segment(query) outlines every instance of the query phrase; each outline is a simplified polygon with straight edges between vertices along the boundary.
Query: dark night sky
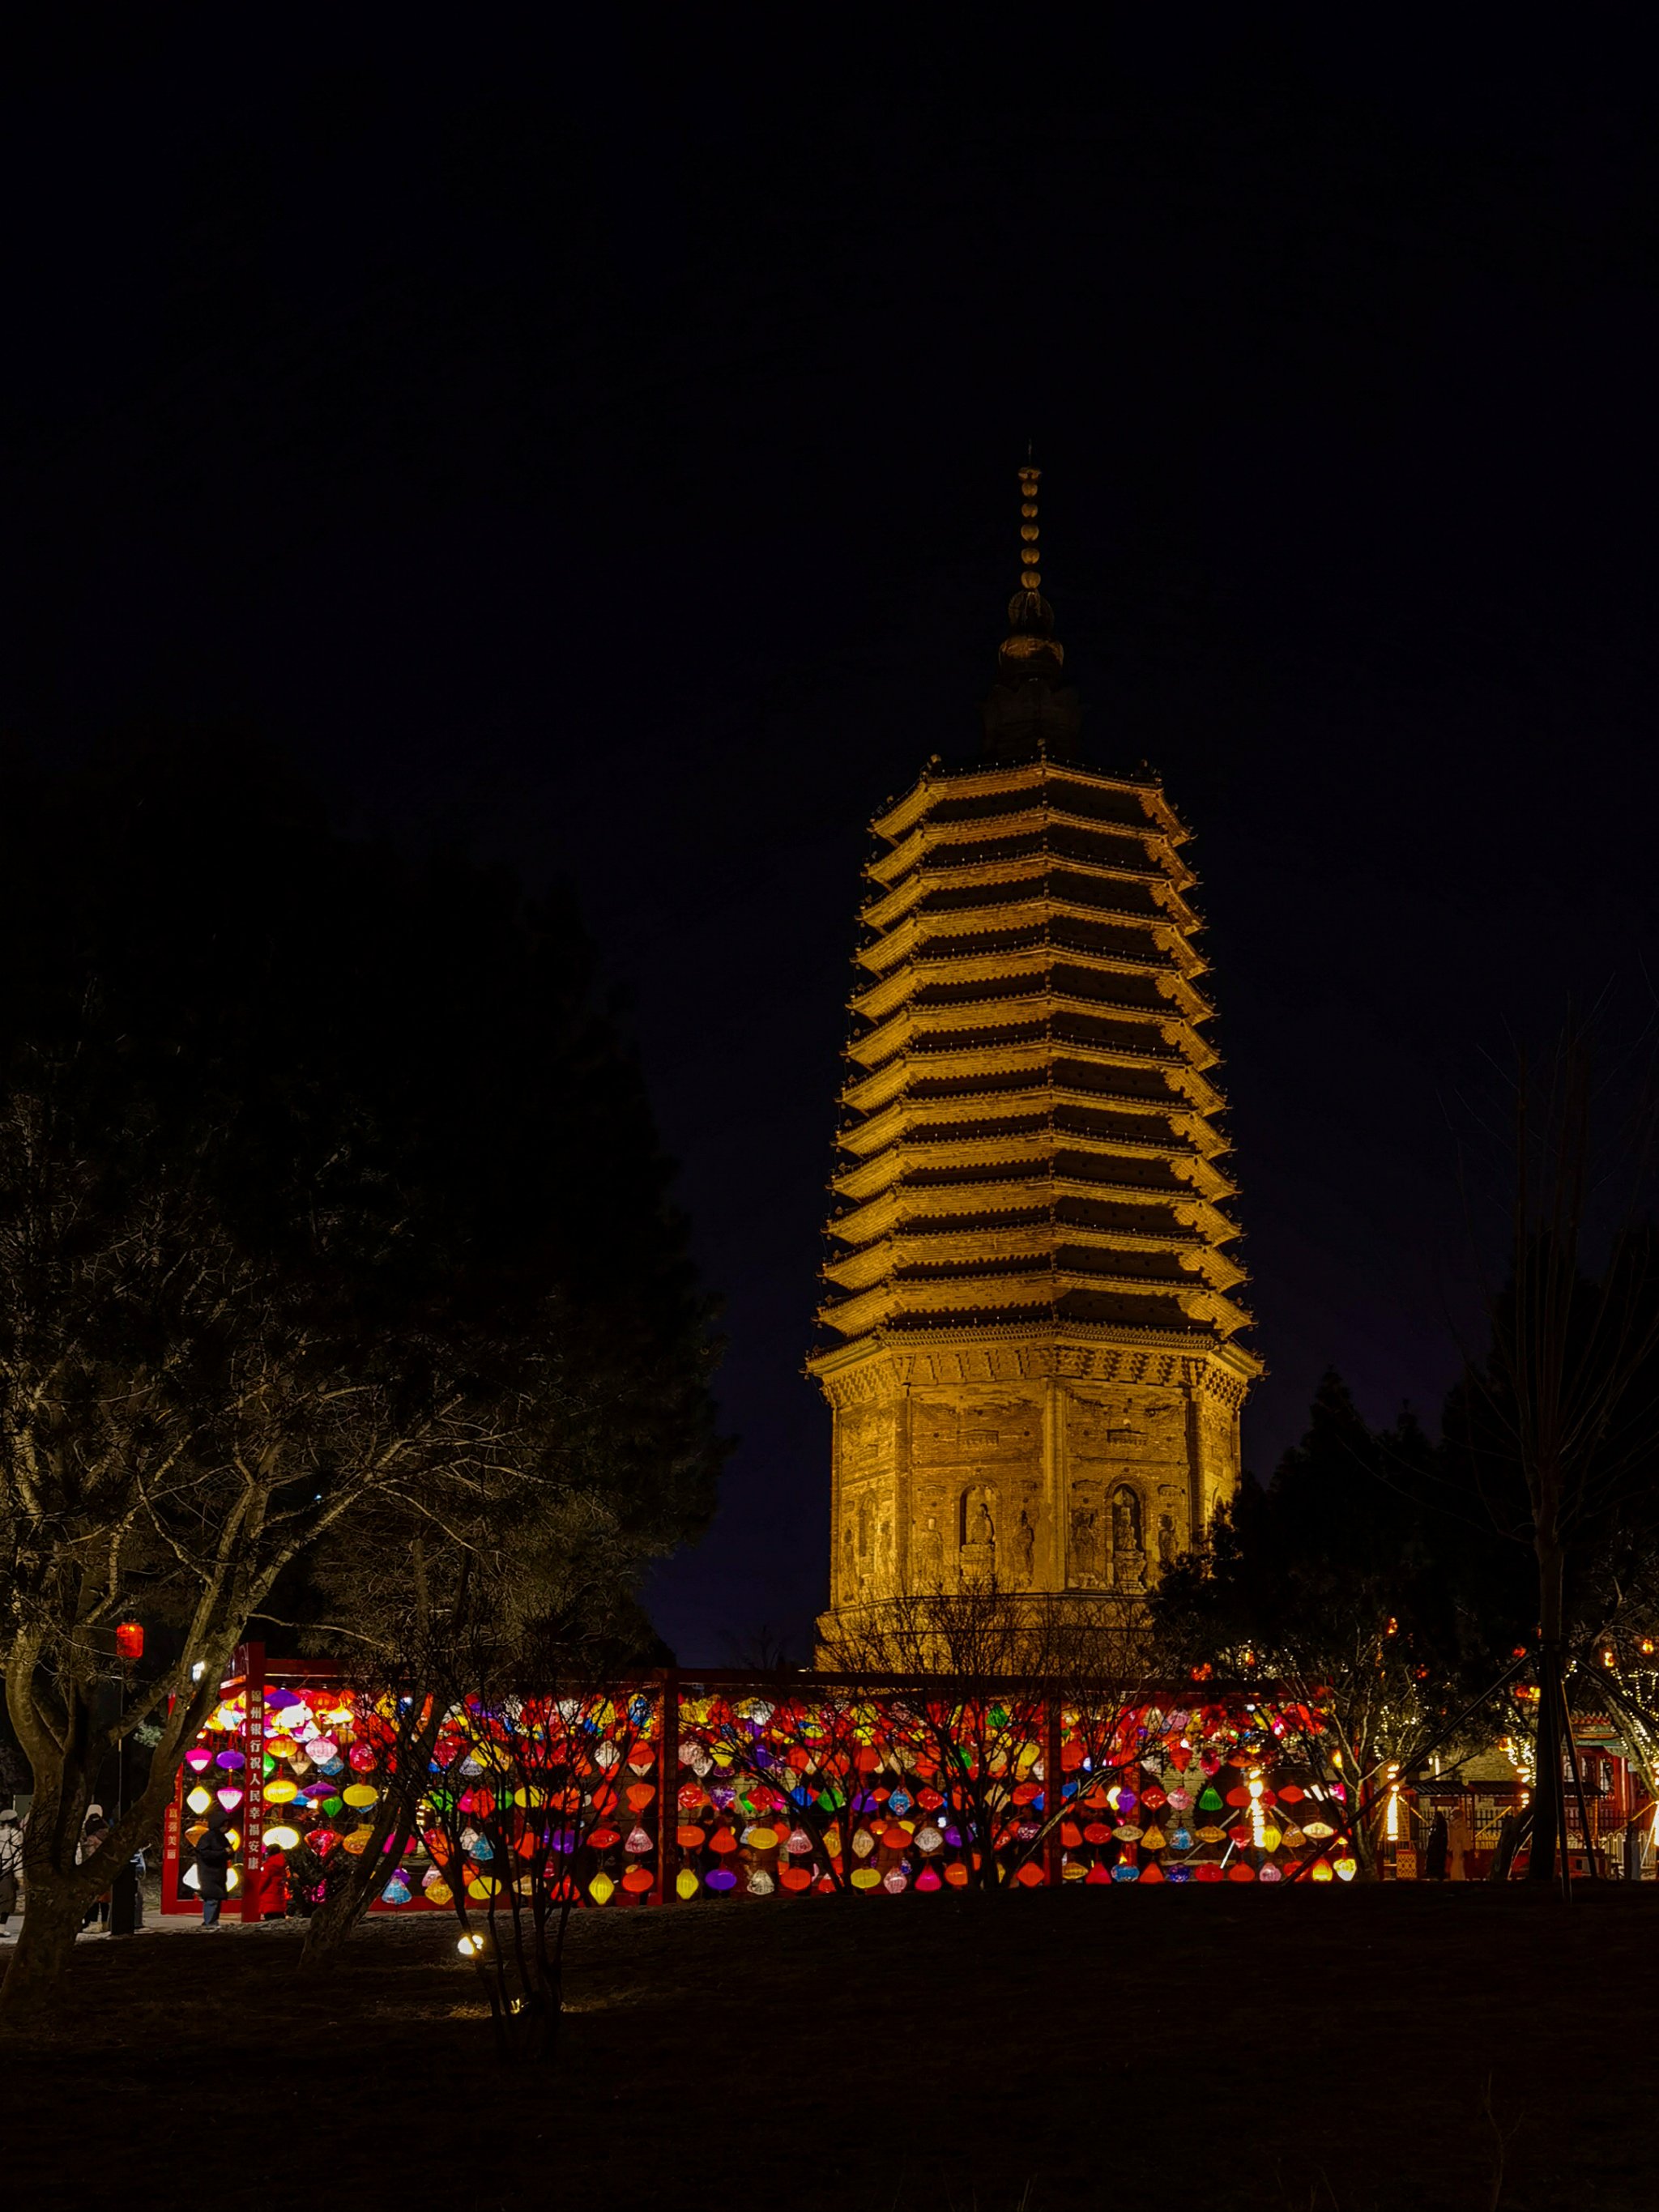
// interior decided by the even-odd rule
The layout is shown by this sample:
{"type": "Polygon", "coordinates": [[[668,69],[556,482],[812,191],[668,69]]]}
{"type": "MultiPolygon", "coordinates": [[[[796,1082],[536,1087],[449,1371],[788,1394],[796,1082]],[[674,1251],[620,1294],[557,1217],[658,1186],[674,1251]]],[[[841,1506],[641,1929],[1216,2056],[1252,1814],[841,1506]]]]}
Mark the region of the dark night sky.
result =
{"type": "Polygon", "coordinates": [[[203,11],[169,10],[107,49],[44,46],[14,58],[6,103],[5,605],[0,724],[54,757],[151,710],[252,722],[303,760],[353,827],[453,836],[574,886],[630,1014],[708,1279],[726,1297],[725,1415],[740,1439],[714,1533],[656,1580],[657,1619],[686,1659],[718,1659],[763,1620],[804,1637],[826,1559],[827,1417],[804,1379],[866,822],[932,752],[970,753],[1013,568],[1013,469],[1030,436],[1045,470],[1046,573],[1101,766],[1152,761],[1196,832],[1266,1381],[1247,1416],[1247,1459],[1269,1469],[1334,1362],[1375,1418],[1439,1403],[1471,1294],[1455,1136],[1522,1038],[1548,1033],[1576,992],[1638,1030],[1652,1012],[1658,157],[1650,70],[1558,18],[1552,43],[1424,41],[1389,15],[1366,31],[1276,11],[1272,39],[1184,15],[1167,37],[1016,33],[1006,11],[950,46],[798,17],[788,50],[529,29],[489,10],[454,16],[446,42],[287,21],[260,46],[203,11]]]}

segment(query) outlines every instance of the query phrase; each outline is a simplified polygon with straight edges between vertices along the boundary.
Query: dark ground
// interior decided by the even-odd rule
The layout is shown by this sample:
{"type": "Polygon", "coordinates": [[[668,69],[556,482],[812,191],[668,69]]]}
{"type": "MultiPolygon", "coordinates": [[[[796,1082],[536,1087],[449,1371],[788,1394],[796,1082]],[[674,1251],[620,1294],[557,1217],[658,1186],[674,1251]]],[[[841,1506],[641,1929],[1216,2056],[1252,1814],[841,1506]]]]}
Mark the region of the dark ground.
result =
{"type": "Polygon", "coordinates": [[[1502,2208],[1642,2208],[1659,2203],[1651,2090],[1659,1893],[1602,1893],[1565,1909],[1554,1897],[1459,1887],[1437,1891],[1042,1893],[1002,1899],[823,1900],[584,1916],[573,1930],[566,2045],[551,2073],[499,2071],[472,1978],[447,1921],[377,1924],[354,1945],[331,1986],[301,1991],[289,1978],[298,1934],[282,1925],[209,1941],[196,1931],[83,1945],[49,2039],[0,2063],[0,2172],[9,2203],[84,2200],[144,2208],[220,2197],[375,2204],[670,2206],[757,2201],[844,2211],[1012,2212],[1029,2184],[1030,2212],[1141,2203],[1376,2212],[1489,2206],[1497,2139],[1481,2109],[1489,2073],[1497,2118],[1512,2136],[1502,2208]]]}

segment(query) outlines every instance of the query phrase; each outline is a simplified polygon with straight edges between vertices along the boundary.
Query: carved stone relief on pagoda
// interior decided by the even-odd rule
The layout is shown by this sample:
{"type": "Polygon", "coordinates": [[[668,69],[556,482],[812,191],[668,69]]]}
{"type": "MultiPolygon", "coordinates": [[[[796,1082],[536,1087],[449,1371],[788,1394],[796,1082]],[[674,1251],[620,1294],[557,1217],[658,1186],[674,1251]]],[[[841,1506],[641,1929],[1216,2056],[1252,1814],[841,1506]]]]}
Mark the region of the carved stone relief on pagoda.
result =
{"type": "Polygon", "coordinates": [[[1178,1506],[1173,1486],[1158,1488],[1109,1475],[1075,1475],[1069,1485],[1066,1587],[1079,1590],[1111,1590],[1130,1595],[1144,1592],[1180,1547],[1178,1506]]]}
{"type": "Polygon", "coordinates": [[[917,1468],[940,1465],[969,1467],[989,1462],[1030,1459],[1041,1451],[1042,1412],[1039,1403],[1011,1396],[944,1401],[931,1397],[915,1401],[911,1418],[912,1461],[917,1468]]]}
{"type": "Polygon", "coordinates": [[[911,1543],[911,1582],[919,1589],[996,1580],[1007,1586],[1034,1586],[1042,1513],[1042,1408],[1025,1400],[981,1401],[964,1405],[914,1401],[910,1417],[914,1508],[911,1543]]]}

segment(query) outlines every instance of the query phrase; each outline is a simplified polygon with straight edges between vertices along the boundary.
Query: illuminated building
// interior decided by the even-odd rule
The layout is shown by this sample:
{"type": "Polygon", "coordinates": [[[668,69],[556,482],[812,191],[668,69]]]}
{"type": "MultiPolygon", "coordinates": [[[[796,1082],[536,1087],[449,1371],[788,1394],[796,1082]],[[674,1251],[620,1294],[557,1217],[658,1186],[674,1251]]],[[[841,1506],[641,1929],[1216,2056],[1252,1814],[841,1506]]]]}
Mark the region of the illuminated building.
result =
{"type": "Polygon", "coordinates": [[[834,1411],[831,1611],[848,1617],[873,1600],[981,1583],[1101,1603],[1145,1591],[1237,1481],[1239,1410],[1261,1364],[1238,1340],[1247,1325],[1218,1089],[1184,830],[1152,772],[1106,774],[1086,763],[1038,566],[1037,470],[1021,471],[1021,574],[984,715],[983,757],[967,769],[930,762],[910,792],[876,818],[842,1112],[821,1349],[809,1363],[834,1411]]]}

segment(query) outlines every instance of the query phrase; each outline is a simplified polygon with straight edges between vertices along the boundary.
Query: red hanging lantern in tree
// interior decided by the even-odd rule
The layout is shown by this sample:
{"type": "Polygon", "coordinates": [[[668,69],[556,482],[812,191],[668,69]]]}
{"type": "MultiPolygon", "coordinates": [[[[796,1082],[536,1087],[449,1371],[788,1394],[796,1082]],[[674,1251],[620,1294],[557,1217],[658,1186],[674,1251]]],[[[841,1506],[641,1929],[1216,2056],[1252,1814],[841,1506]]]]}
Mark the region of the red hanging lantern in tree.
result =
{"type": "Polygon", "coordinates": [[[137,1662],[143,1657],[144,1641],[144,1630],[142,1624],[136,1622],[123,1622],[117,1626],[114,1632],[117,1652],[122,1660],[130,1662],[137,1662]]]}

